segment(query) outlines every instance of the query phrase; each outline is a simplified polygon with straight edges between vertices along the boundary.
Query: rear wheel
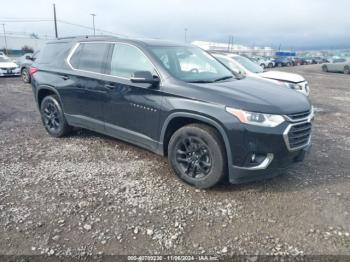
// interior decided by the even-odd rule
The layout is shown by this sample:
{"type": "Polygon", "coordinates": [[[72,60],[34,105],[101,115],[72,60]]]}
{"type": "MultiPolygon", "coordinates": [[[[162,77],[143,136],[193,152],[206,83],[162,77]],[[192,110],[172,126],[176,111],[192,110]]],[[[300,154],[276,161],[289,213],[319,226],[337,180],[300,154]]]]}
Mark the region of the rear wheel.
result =
{"type": "Polygon", "coordinates": [[[268,68],[272,68],[273,66],[272,62],[271,64],[270,62],[268,65],[268,68]]]}
{"type": "Polygon", "coordinates": [[[71,131],[71,127],[67,123],[61,106],[59,102],[59,98],[55,95],[51,95],[45,97],[42,102],[40,107],[41,115],[42,120],[45,128],[50,135],[54,137],[62,137],[66,135],[71,131]]]}
{"type": "Polygon", "coordinates": [[[260,64],[260,65],[264,70],[265,68],[265,64],[260,64]]]}
{"type": "Polygon", "coordinates": [[[277,67],[282,67],[282,63],[278,62],[280,63],[277,63],[277,67]]]}
{"type": "Polygon", "coordinates": [[[346,67],[345,65],[343,73],[346,74],[350,74],[350,69],[347,65],[346,67]]]}
{"type": "Polygon", "coordinates": [[[322,68],[323,72],[328,72],[328,69],[326,65],[323,65],[322,68]]]}
{"type": "Polygon", "coordinates": [[[209,188],[219,183],[226,173],[226,152],[221,137],[215,129],[209,126],[202,124],[191,124],[181,128],[174,133],[169,142],[168,151],[168,155],[169,161],[177,176],[186,182],[199,188],[209,188]]]}
{"type": "Polygon", "coordinates": [[[21,71],[21,75],[23,82],[28,83],[30,83],[31,79],[30,78],[29,72],[27,68],[23,68],[21,71]]]}

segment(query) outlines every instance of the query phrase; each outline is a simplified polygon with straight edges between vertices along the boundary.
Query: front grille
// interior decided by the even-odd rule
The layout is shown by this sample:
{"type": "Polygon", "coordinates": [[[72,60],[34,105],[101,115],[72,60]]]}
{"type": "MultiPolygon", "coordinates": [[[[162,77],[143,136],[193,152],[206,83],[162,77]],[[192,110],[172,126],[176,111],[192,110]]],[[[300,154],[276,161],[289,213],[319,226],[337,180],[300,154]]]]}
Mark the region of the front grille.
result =
{"type": "Polygon", "coordinates": [[[308,144],[309,143],[311,134],[312,126],[310,122],[303,122],[305,123],[296,124],[291,126],[287,134],[288,141],[285,141],[288,143],[289,149],[293,150],[294,149],[300,148],[308,144]]]}
{"type": "Polygon", "coordinates": [[[13,70],[17,68],[16,67],[13,67],[9,68],[0,68],[0,69],[5,71],[9,70],[13,70]]]}
{"type": "Polygon", "coordinates": [[[308,111],[298,112],[300,113],[289,114],[287,115],[290,120],[294,122],[299,121],[303,119],[304,119],[309,116],[311,112],[310,111],[309,109],[308,111]]]}

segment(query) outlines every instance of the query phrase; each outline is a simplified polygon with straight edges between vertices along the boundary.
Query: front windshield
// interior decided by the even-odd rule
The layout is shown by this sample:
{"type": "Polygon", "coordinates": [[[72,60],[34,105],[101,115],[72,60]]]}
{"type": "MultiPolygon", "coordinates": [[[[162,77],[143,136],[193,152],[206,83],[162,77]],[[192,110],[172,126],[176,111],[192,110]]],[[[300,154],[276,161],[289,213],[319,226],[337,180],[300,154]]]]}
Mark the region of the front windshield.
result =
{"type": "Polygon", "coordinates": [[[0,57],[0,62],[9,62],[10,60],[8,58],[4,57],[0,57]]]}
{"type": "Polygon", "coordinates": [[[214,58],[199,48],[183,46],[155,46],[150,48],[152,52],[172,76],[183,81],[196,83],[200,82],[207,83],[233,78],[234,76],[229,70],[214,58]]]}
{"type": "Polygon", "coordinates": [[[232,57],[232,59],[236,60],[236,61],[249,71],[255,73],[262,73],[264,71],[263,68],[258,65],[247,58],[242,56],[234,56],[236,57],[232,57]]]}

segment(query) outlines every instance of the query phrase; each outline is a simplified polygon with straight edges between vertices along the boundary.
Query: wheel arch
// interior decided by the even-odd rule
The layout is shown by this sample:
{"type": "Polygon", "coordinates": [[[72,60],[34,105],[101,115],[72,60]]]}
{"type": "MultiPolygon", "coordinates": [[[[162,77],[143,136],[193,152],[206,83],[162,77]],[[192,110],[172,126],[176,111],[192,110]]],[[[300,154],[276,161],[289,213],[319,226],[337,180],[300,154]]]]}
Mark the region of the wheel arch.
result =
{"type": "Polygon", "coordinates": [[[231,148],[229,140],[223,127],[219,122],[209,117],[193,113],[185,112],[176,112],[168,116],[165,121],[161,130],[160,142],[162,146],[161,150],[163,155],[167,156],[167,149],[169,141],[173,133],[180,128],[188,124],[193,123],[201,123],[206,124],[216,129],[220,135],[223,141],[225,147],[227,160],[228,170],[230,170],[232,165],[231,148]]]}
{"type": "Polygon", "coordinates": [[[51,95],[53,94],[58,96],[60,105],[62,106],[61,98],[59,94],[56,89],[50,86],[43,85],[38,88],[36,94],[36,99],[38,107],[40,110],[40,106],[42,101],[46,96],[51,95]]]}

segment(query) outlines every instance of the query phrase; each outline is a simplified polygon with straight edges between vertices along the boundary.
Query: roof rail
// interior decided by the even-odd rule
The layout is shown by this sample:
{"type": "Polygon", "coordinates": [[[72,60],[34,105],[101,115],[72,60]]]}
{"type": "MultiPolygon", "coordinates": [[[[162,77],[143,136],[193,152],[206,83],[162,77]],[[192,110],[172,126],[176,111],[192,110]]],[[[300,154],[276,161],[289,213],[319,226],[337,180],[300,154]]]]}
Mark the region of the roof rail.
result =
{"type": "Polygon", "coordinates": [[[76,36],[60,37],[55,40],[61,40],[74,39],[89,38],[99,38],[106,37],[104,38],[110,37],[114,37],[116,36],[106,35],[79,35],[81,36],[76,36]]]}

